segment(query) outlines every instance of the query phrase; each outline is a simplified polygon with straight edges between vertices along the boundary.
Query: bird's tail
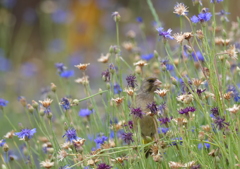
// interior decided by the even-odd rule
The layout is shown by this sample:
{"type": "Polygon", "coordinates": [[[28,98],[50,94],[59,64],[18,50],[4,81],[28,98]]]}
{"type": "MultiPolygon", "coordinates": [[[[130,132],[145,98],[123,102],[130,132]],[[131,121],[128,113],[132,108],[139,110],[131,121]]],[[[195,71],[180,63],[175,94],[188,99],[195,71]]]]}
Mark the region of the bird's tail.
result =
{"type": "MultiPolygon", "coordinates": [[[[148,147],[145,147],[144,151],[145,155],[146,158],[150,157],[149,156],[152,152],[150,146],[146,146],[148,147]]],[[[147,144],[151,142],[152,142],[153,138],[152,138],[148,136],[143,139],[143,144],[147,144]]]]}

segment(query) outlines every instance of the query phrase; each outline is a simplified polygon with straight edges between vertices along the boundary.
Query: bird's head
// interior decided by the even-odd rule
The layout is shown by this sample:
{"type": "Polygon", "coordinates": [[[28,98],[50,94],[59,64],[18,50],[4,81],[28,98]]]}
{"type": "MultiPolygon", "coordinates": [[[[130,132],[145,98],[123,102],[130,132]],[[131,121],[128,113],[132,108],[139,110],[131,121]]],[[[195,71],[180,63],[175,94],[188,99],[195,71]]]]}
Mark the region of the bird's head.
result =
{"type": "Polygon", "coordinates": [[[154,77],[150,77],[148,78],[147,78],[143,81],[141,86],[140,88],[141,92],[148,93],[153,93],[162,83],[161,81],[154,77]]]}

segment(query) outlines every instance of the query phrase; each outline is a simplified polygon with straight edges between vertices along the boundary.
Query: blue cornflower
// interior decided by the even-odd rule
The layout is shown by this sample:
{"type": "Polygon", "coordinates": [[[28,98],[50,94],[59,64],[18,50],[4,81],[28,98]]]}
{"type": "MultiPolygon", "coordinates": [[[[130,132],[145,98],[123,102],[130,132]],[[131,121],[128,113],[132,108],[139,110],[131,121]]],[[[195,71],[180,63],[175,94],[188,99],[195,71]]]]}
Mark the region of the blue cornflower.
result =
{"type": "Polygon", "coordinates": [[[71,107],[71,105],[68,98],[67,97],[63,97],[61,100],[61,103],[60,103],[63,109],[65,110],[69,110],[71,107]]]}
{"type": "Polygon", "coordinates": [[[69,78],[73,76],[74,76],[74,70],[66,70],[60,73],[61,78],[62,77],[65,78],[69,78]]]}
{"type": "Polygon", "coordinates": [[[229,15],[231,13],[224,11],[226,10],[222,10],[219,12],[215,14],[218,15],[221,17],[221,20],[225,20],[226,22],[230,22],[229,21],[226,15],[229,15]]]}
{"type": "Polygon", "coordinates": [[[210,20],[212,16],[213,15],[209,12],[203,12],[201,13],[197,16],[193,15],[195,16],[192,16],[190,20],[194,23],[202,22],[206,22],[210,20]]]}
{"type": "Polygon", "coordinates": [[[150,113],[156,114],[158,110],[157,104],[154,102],[147,104],[147,108],[152,112],[150,113]]]}
{"type": "Polygon", "coordinates": [[[99,134],[96,139],[94,139],[95,144],[96,142],[96,147],[99,148],[100,148],[103,143],[104,145],[104,142],[108,140],[108,137],[107,137],[103,135],[100,136],[99,134]]]}
{"type": "Polygon", "coordinates": [[[174,69],[174,66],[171,64],[167,64],[166,66],[166,70],[171,71],[175,70],[174,69]]]}
{"type": "Polygon", "coordinates": [[[158,130],[159,135],[161,133],[166,134],[169,130],[169,128],[159,127],[158,130]]]}
{"type": "Polygon", "coordinates": [[[159,35],[160,36],[161,36],[165,39],[169,39],[173,40],[174,39],[171,35],[172,30],[170,29],[166,30],[168,31],[163,31],[163,28],[161,27],[156,29],[158,31],[159,35]]]}
{"type": "Polygon", "coordinates": [[[100,165],[99,163],[97,169],[111,169],[113,167],[111,166],[110,166],[104,163],[100,163],[100,165]]]}
{"type": "Polygon", "coordinates": [[[119,84],[115,83],[117,84],[114,84],[114,89],[113,87],[114,91],[114,94],[119,94],[123,91],[122,90],[119,84]]]}
{"type": "Polygon", "coordinates": [[[190,20],[194,23],[198,23],[199,22],[199,18],[195,15],[190,18],[190,20]]]}
{"type": "Polygon", "coordinates": [[[128,87],[135,88],[137,86],[137,82],[136,77],[135,75],[130,75],[126,77],[126,82],[127,80],[128,87]]]}
{"type": "Polygon", "coordinates": [[[2,146],[7,142],[5,141],[7,140],[4,139],[0,140],[0,147],[4,147],[2,146]]]}
{"type": "Polygon", "coordinates": [[[64,136],[68,137],[66,139],[67,143],[68,141],[71,142],[74,140],[77,140],[81,138],[77,137],[77,134],[75,129],[73,128],[69,128],[71,129],[66,130],[66,133],[61,137],[66,137],[64,136]]]}
{"type": "MultiPolygon", "coordinates": [[[[203,149],[204,148],[209,149],[210,148],[210,144],[208,143],[203,143],[205,144],[199,143],[198,145],[198,149],[203,149]]],[[[208,141],[207,139],[206,141],[208,141]]]]}
{"type": "Polygon", "coordinates": [[[131,108],[131,113],[129,113],[133,115],[137,118],[142,118],[143,117],[143,113],[141,109],[140,108],[140,107],[136,108],[131,108]]]}
{"type": "Polygon", "coordinates": [[[209,12],[205,12],[207,13],[204,12],[202,14],[201,12],[198,16],[198,17],[201,23],[202,22],[206,22],[210,20],[212,16],[213,15],[209,12]]]}
{"type": "MultiPolygon", "coordinates": [[[[117,138],[121,138],[123,133],[124,133],[126,132],[122,129],[121,129],[117,131],[116,136],[117,138]]],[[[112,140],[115,136],[115,132],[112,130],[111,129],[109,136],[112,140]]]]}
{"type": "Polygon", "coordinates": [[[141,59],[148,61],[152,59],[154,56],[154,54],[153,53],[149,53],[151,54],[141,55],[141,59]]]}
{"type": "Polygon", "coordinates": [[[55,63],[55,67],[56,67],[59,73],[65,72],[64,71],[66,68],[63,63],[55,63]]]}
{"type": "Polygon", "coordinates": [[[232,96],[233,96],[235,102],[239,102],[240,100],[240,94],[236,88],[237,87],[231,85],[229,86],[228,87],[227,92],[233,91],[231,92],[233,92],[232,96]]]}
{"type": "Polygon", "coordinates": [[[84,117],[86,117],[93,113],[94,112],[88,109],[81,109],[79,112],[79,116],[84,117]]]}
{"type": "Polygon", "coordinates": [[[210,3],[217,3],[215,2],[219,3],[223,1],[224,0],[210,0],[210,3]]]}
{"type": "Polygon", "coordinates": [[[200,61],[204,61],[204,57],[200,51],[197,51],[196,54],[196,56],[194,52],[192,52],[192,56],[194,61],[197,62],[199,60],[200,61]]]}
{"type": "Polygon", "coordinates": [[[143,21],[142,17],[137,17],[136,20],[137,22],[142,23],[143,21]]]}
{"type": "Polygon", "coordinates": [[[3,107],[7,106],[8,102],[8,101],[1,98],[0,99],[0,108],[3,107]]]}
{"type": "Polygon", "coordinates": [[[14,134],[19,137],[21,139],[23,139],[27,141],[27,140],[31,139],[36,132],[36,128],[32,128],[34,129],[22,129],[21,132],[18,132],[14,134]]]}

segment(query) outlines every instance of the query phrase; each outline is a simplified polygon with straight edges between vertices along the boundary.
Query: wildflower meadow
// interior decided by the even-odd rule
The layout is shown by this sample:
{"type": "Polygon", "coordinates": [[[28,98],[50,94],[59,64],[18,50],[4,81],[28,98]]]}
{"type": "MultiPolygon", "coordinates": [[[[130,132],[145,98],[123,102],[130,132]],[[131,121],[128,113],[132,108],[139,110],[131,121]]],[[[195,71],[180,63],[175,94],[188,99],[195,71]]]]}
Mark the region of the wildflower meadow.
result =
{"type": "Polygon", "coordinates": [[[138,0],[129,1],[105,0],[58,0],[39,0],[35,2],[16,0],[0,0],[0,152],[0,168],[5,169],[78,169],[179,169],[236,169],[240,167],[240,64],[238,59],[240,51],[240,19],[239,14],[240,0],[194,0],[190,1],[138,0]],[[158,87],[153,91],[154,101],[148,102],[137,95],[144,89],[146,79],[150,84],[158,82],[158,87]],[[154,124],[140,124],[140,120],[147,117],[153,119],[154,124]],[[154,126],[154,132],[145,137],[141,131],[147,131],[149,125],[154,126]],[[139,101],[145,105],[137,106],[139,101]],[[27,8],[27,4],[33,5],[27,8]]]}

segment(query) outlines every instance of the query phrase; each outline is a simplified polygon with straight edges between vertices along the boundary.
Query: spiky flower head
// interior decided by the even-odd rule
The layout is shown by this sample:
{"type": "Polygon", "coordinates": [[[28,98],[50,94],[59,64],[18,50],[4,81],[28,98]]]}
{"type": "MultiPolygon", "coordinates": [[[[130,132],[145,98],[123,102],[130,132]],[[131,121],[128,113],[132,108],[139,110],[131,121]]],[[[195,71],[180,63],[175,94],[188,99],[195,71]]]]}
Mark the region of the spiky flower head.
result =
{"type": "Polygon", "coordinates": [[[177,3],[175,7],[174,8],[174,12],[172,12],[178,15],[182,15],[181,16],[187,15],[188,11],[187,9],[189,8],[182,3],[177,3]]]}

